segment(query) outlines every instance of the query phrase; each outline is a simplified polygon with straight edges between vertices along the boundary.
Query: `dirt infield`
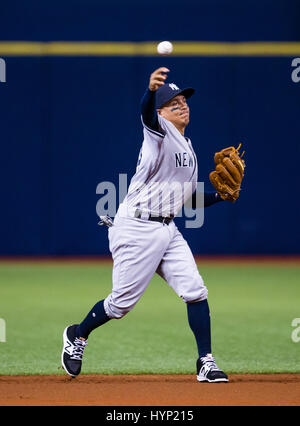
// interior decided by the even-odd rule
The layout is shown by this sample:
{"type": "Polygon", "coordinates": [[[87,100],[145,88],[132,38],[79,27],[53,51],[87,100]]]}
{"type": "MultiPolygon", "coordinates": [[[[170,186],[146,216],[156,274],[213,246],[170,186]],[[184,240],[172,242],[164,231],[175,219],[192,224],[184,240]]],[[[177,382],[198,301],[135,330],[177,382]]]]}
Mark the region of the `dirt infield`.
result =
{"type": "Polygon", "coordinates": [[[202,406],[300,406],[300,374],[229,375],[230,383],[209,384],[197,382],[194,375],[105,375],[82,375],[75,379],[69,377],[65,375],[39,376],[0,376],[0,406],[7,406],[84,406],[202,406]]]}

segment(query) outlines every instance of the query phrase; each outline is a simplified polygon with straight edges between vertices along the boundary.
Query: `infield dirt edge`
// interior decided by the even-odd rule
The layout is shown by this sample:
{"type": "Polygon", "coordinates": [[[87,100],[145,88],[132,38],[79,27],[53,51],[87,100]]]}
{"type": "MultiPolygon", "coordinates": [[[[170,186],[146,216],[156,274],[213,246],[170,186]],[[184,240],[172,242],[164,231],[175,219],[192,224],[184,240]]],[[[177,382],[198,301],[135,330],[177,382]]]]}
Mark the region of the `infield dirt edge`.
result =
{"type": "Polygon", "coordinates": [[[243,405],[260,406],[300,406],[300,374],[281,374],[235,374],[229,375],[230,382],[217,384],[197,383],[195,375],[82,375],[74,379],[66,375],[10,376],[0,376],[0,405],[5,406],[120,406],[227,406],[243,405]]]}

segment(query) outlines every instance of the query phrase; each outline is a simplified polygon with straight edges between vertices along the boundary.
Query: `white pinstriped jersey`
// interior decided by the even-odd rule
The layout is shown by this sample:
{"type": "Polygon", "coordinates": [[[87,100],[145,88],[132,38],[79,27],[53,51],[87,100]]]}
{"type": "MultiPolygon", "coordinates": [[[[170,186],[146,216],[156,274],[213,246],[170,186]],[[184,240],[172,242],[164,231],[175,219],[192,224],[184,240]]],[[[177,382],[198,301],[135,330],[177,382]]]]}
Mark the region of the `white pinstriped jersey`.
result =
{"type": "Polygon", "coordinates": [[[135,175],[132,177],[128,191],[123,203],[132,208],[137,208],[152,215],[168,217],[172,215],[176,216],[183,205],[191,196],[196,189],[198,173],[197,160],[190,139],[183,136],[171,122],[158,115],[160,131],[156,131],[149,128],[143,123],[144,129],[144,139],[139,156],[135,175]]]}

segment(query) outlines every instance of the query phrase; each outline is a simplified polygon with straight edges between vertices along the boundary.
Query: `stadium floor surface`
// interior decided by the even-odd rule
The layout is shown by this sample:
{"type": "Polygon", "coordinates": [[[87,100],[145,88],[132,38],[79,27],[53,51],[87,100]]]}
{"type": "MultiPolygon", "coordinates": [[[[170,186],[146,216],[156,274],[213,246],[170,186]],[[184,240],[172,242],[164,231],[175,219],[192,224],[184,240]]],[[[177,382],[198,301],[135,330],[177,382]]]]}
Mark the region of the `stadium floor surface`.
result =
{"type": "Polygon", "coordinates": [[[14,376],[0,376],[0,400],[2,406],[146,406],[296,406],[300,405],[300,374],[245,374],[229,375],[230,383],[209,384],[197,382],[195,375],[82,375],[74,379],[66,375],[14,376]]]}

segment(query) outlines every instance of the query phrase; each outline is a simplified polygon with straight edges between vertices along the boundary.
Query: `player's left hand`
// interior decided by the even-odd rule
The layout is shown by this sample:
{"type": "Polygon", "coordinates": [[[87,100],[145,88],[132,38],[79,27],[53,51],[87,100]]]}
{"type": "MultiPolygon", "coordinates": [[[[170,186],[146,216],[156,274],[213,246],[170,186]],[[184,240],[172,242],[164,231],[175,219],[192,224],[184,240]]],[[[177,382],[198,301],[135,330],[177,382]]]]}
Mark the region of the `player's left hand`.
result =
{"type": "Polygon", "coordinates": [[[210,173],[209,176],[210,181],[215,188],[222,199],[232,202],[236,201],[239,196],[242,181],[244,176],[245,162],[242,158],[244,153],[239,154],[240,144],[238,148],[230,147],[223,149],[219,152],[215,153],[214,160],[216,166],[215,170],[210,173]]]}

